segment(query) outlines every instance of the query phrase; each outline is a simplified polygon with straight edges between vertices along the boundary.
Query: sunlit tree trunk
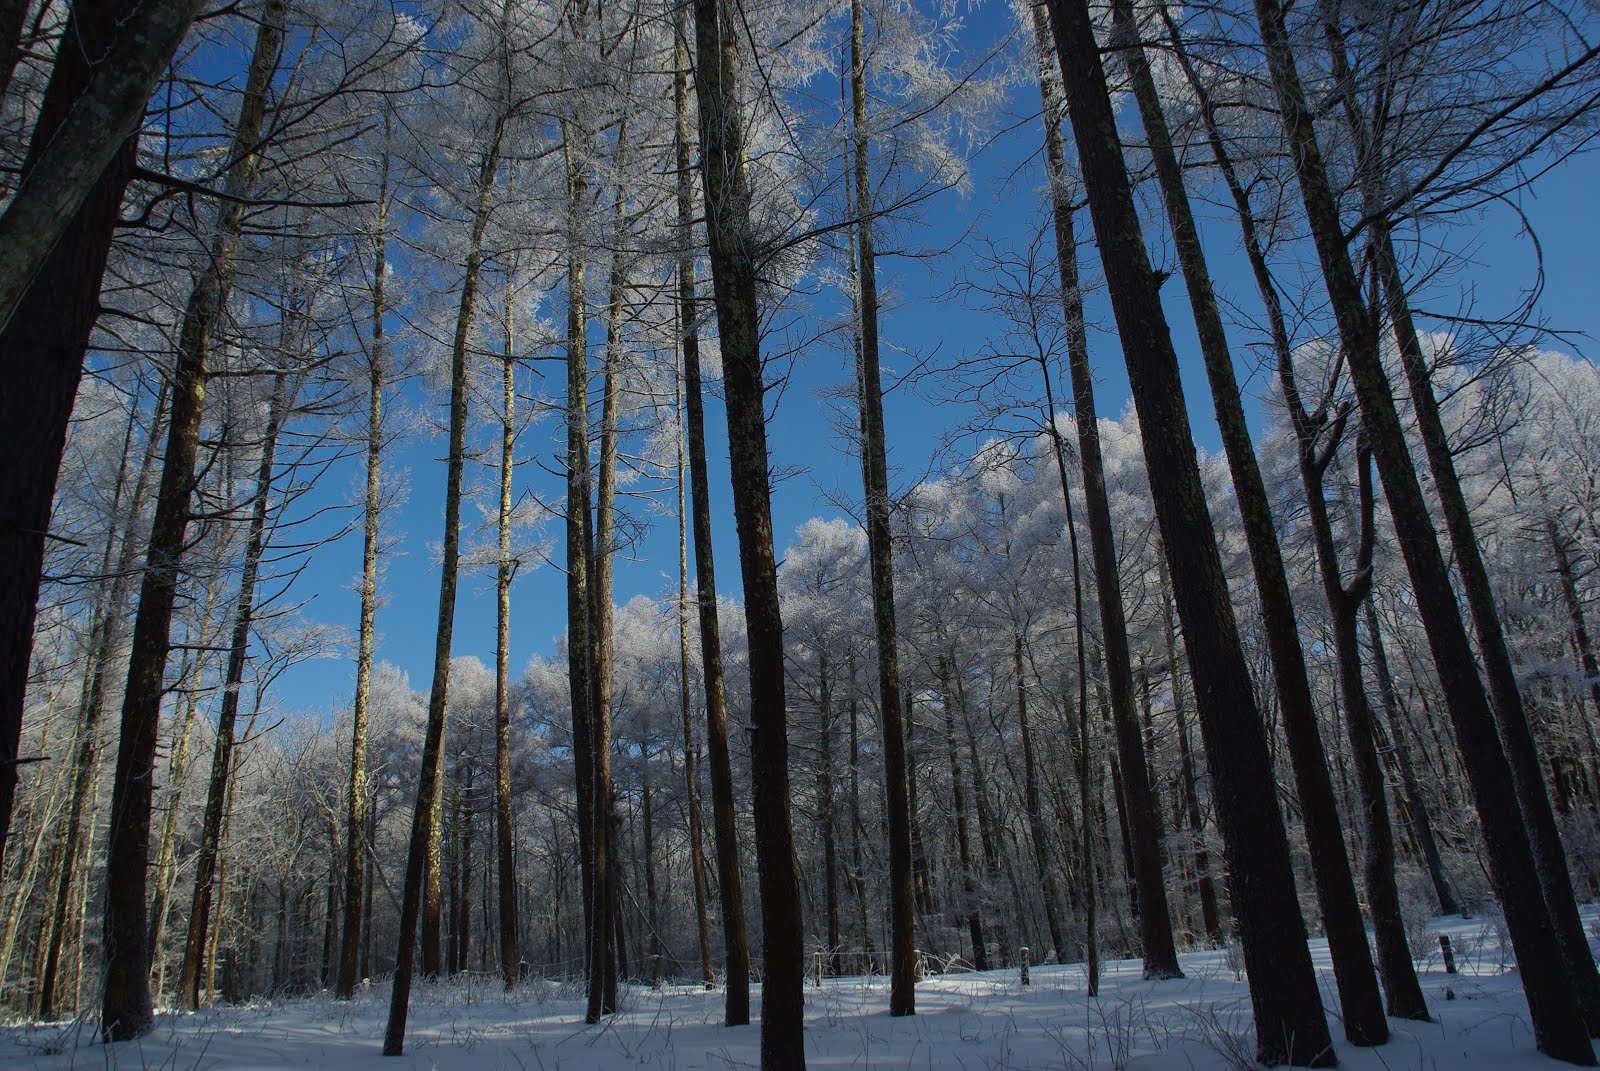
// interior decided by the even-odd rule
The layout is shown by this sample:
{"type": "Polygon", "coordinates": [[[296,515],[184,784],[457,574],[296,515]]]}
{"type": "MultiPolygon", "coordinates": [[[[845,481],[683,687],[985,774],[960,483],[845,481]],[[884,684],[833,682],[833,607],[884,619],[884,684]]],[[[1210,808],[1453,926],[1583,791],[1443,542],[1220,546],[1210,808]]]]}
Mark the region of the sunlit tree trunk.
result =
{"type": "Polygon", "coordinates": [[[152,1025],[146,892],[155,750],[174,603],[182,564],[208,375],[209,351],[233,287],[248,198],[258,172],[270,83],[277,68],[287,9],[286,0],[268,0],[261,18],[228,158],[231,162],[224,178],[225,199],[214,225],[208,257],[191,291],[180,331],[173,377],[171,418],[133,637],[122,716],[122,730],[111,803],[112,825],[107,847],[105,953],[101,1032],[106,1041],[130,1040],[147,1032],[152,1025]]]}
{"type": "Polygon", "coordinates": [[[385,300],[388,243],[389,161],[387,147],[391,118],[388,108],[384,111],[386,149],[379,162],[380,180],[375,228],[370,346],[367,356],[367,421],[365,451],[365,495],[363,509],[363,549],[350,774],[346,815],[344,889],[342,929],[335,997],[350,1000],[357,984],[359,947],[365,916],[362,891],[367,861],[366,824],[371,790],[367,773],[371,675],[376,635],[377,586],[382,480],[383,398],[386,371],[385,300]]]}
{"type": "MultiPolygon", "coordinates": [[[[467,366],[486,231],[508,115],[500,112],[479,163],[476,202],[452,346],[450,406],[439,607],[436,622],[435,660],[402,897],[396,965],[383,1050],[385,1055],[401,1055],[403,1049],[419,916],[424,913],[425,868],[433,872],[432,914],[437,921],[440,826],[444,766],[442,750],[447,711],[451,655],[460,551],[460,517],[469,396],[467,366]]],[[[432,942],[433,967],[438,970],[439,951],[437,923],[432,942]]],[[[428,967],[428,941],[424,940],[424,972],[428,967]]]]}
{"type": "MultiPolygon", "coordinates": [[[[261,559],[265,548],[277,441],[289,401],[289,381],[286,372],[277,372],[266,427],[261,443],[261,455],[254,493],[241,579],[234,614],[206,803],[195,870],[194,887],[180,974],[179,1002],[190,1011],[198,1006],[200,977],[206,944],[223,819],[223,805],[232,772],[235,724],[253,623],[256,588],[261,559]]],[[[283,333],[287,337],[296,330],[286,323],[283,333]]]]}
{"type": "Polygon", "coordinates": [[[498,550],[496,583],[497,611],[495,752],[496,766],[495,815],[500,966],[506,990],[515,989],[521,964],[518,946],[510,761],[511,682],[510,677],[510,592],[518,563],[512,557],[511,534],[516,433],[515,342],[516,269],[514,256],[507,280],[503,323],[505,343],[502,379],[500,478],[497,522],[498,550]]]}

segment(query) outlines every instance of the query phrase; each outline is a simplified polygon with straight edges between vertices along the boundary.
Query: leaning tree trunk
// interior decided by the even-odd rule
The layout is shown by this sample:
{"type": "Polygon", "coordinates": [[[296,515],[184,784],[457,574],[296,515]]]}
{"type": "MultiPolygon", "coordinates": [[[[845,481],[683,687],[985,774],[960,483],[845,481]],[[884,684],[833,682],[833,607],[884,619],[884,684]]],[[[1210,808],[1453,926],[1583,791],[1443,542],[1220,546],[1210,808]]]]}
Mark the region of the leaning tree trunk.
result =
{"type": "Polygon", "coordinates": [[[241,578],[235,608],[206,803],[195,870],[193,892],[179,983],[180,1006],[192,1011],[199,1006],[200,971],[203,965],[217,863],[220,852],[224,802],[232,771],[235,723],[254,618],[255,590],[265,546],[277,441],[289,400],[288,374],[278,371],[263,438],[241,578]]]}
{"type": "MultiPolygon", "coordinates": [[[[1125,813],[1130,823],[1134,865],[1132,869],[1141,905],[1141,932],[1145,978],[1181,978],[1167,903],[1158,811],[1142,757],[1135,711],[1129,647],[1117,555],[1108,504],[1078,270],[1072,203],[1066,182],[1065,157],[1059,126],[1065,108],[1058,77],[1052,70],[1049,18],[1042,3],[1033,5],[1033,25],[1045,122],[1046,162],[1066,330],[1080,456],[1116,743],[1123,770],[1128,774],[1125,813]]],[[[1046,415],[1054,434],[1054,411],[1046,415]]],[[[1065,496],[1065,469],[1061,469],[1065,496]]]]}
{"type": "Polygon", "coordinates": [[[1112,0],[1115,28],[1150,149],[1187,290],[1253,569],[1274,676],[1282,727],[1296,778],[1301,813],[1340,999],[1346,1039],[1357,1045],[1379,1045],[1388,1039],[1388,1026],[1352,876],[1308,677],[1290,590],[1270,504],[1251,441],[1223,323],[1178,160],[1129,0],[1112,0]]]}
{"type": "Polygon", "coordinates": [[[209,350],[232,289],[248,198],[259,170],[270,83],[277,67],[287,11],[287,0],[268,0],[260,23],[224,177],[225,200],[215,223],[208,257],[190,295],[180,331],[173,374],[172,411],[132,643],[122,715],[122,730],[111,802],[112,825],[107,847],[104,975],[101,1030],[106,1041],[128,1040],[146,1034],[152,1025],[146,892],[155,750],[171,624],[183,554],[208,375],[209,350]]]}
{"type": "Polygon", "coordinates": [[[1382,288],[1412,398],[1413,409],[1434,480],[1472,620],[1491,701],[1527,830],[1545,904],[1591,1036],[1600,1036],[1600,979],[1578,911],[1566,858],[1541,771],[1541,765],[1487,573],[1437,403],[1390,234],[1390,221],[1384,209],[1385,189],[1382,150],[1358,104],[1335,0],[1319,0],[1318,10],[1348,124],[1356,140],[1361,166],[1358,174],[1366,209],[1371,218],[1368,243],[1382,288]]]}
{"type": "MultiPolygon", "coordinates": [[[[190,0],[151,6],[142,0],[83,0],[71,6],[61,39],[79,44],[59,51],[35,121],[22,173],[36,174],[47,188],[56,182],[46,156],[63,150],[67,159],[83,146],[64,143],[81,101],[88,106],[107,78],[120,77],[118,50],[139,42],[135,24],[143,17],[181,17],[162,55],[151,54],[142,68],[150,80],[128,105],[128,128],[103,143],[109,150],[97,166],[74,159],[89,168],[78,208],[54,214],[55,236],[45,247],[46,256],[18,277],[25,286],[13,315],[0,316],[0,348],[9,367],[0,387],[0,447],[9,463],[0,468],[0,502],[5,502],[9,520],[0,535],[0,683],[0,867],[5,863],[18,772],[16,763],[31,662],[36,607],[56,481],[90,335],[100,313],[101,284],[125,189],[137,169],[136,127],[148,93],[198,4],[190,0]]],[[[15,18],[24,19],[29,3],[16,0],[15,18]]]]}
{"type": "Polygon", "coordinates": [[[685,380],[684,391],[691,487],[696,584],[707,719],[707,737],[718,884],[725,952],[725,1024],[730,1026],[747,1024],[750,1019],[750,955],[745,919],[731,759],[728,744],[725,689],[713,550],[695,285],[692,177],[690,162],[691,133],[685,77],[688,45],[683,26],[679,25],[678,39],[685,56],[676,64],[678,219],[680,229],[679,300],[685,380]]]}
{"type": "Polygon", "coordinates": [[[1539,874],[1524,829],[1512,774],[1502,753],[1494,716],[1485,693],[1405,439],[1381,357],[1378,336],[1351,263],[1339,214],[1295,65],[1279,0],[1254,0],[1283,124],[1327,289],[1378,468],[1478,810],[1493,883],[1503,907],[1533,1020],[1536,1043],[1546,1054],[1586,1066],[1596,1063],[1570,976],[1541,892],[1539,874]]]}
{"type": "Polygon", "coordinates": [[[460,516],[469,396],[467,365],[486,231],[507,118],[501,111],[479,166],[476,204],[452,348],[450,410],[439,607],[436,625],[435,661],[401,905],[398,948],[383,1054],[402,1054],[414,961],[414,950],[427,862],[438,858],[443,771],[442,750],[446,718],[460,548],[460,516]]]}
{"type": "Polygon", "coordinates": [[[1086,2],[1051,0],[1050,6],[1062,76],[1105,273],[1138,414],[1156,512],[1196,686],[1200,718],[1232,877],[1234,908],[1244,946],[1255,1017],[1258,1058],[1268,1063],[1330,1064],[1334,1057],[1300,913],[1268,749],[1229,601],[1228,589],[1197,463],[1173,346],[1134,204],[1086,2]]]}
{"type": "Polygon", "coordinates": [[[1370,510],[1363,513],[1362,544],[1354,580],[1348,587],[1343,581],[1323,491],[1323,477],[1337,450],[1346,421],[1343,415],[1329,422],[1325,404],[1314,418],[1306,412],[1294,380],[1290,335],[1258,234],[1249,198],[1238,178],[1216,120],[1214,102],[1191,64],[1175,23],[1163,4],[1161,11],[1174,51],[1198,101],[1210,146],[1239,214],[1243,242],[1268,318],[1273,348],[1298,447],[1297,454],[1315,537],[1324,591],[1335,620],[1336,646],[1346,713],[1346,728],[1357,770],[1366,858],[1364,882],[1373,919],[1379,966],[1391,1016],[1427,1020],[1428,1014],[1405,937],[1395,876],[1393,838],[1377,745],[1378,734],[1362,679],[1359,647],[1356,641],[1356,614],[1369,586],[1373,531],[1370,510]],[[1318,436],[1324,434],[1327,440],[1319,449],[1318,436]]]}
{"type": "Polygon", "coordinates": [[[389,159],[387,148],[391,117],[385,108],[386,150],[380,160],[381,175],[375,230],[377,241],[374,253],[370,351],[367,363],[367,432],[365,448],[365,494],[363,520],[363,549],[350,776],[347,802],[343,914],[338,974],[335,989],[336,999],[351,1000],[358,977],[360,939],[365,915],[362,894],[368,846],[364,835],[369,805],[367,754],[370,713],[370,685],[376,635],[377,583],[381,508],[381,474],[386,350],[384,328],[388,237],[389,159]]]}
{"type": "Polygon", "coordinates": [[[882,392],[879,353],[878,303],[873,228],[873,203],[866,110],[866,69],[862,0],[851,0],[851,86],[858,300],[860,338],[858,380],[864,498],[879,671],[889,861],[891,965],[890,1016],[914,1015],[916,964],[910,823],[904,717],[899,676],[882,392]]]}
{"type": "Polygon", "coordinates": [[[765,959],[760,1061],[764,1071],[798,1071],[805,1066],[803,1028],[803,933],[790,808],[783,642],[771,516],[771,496],[757,294],[758,252],[750,218],[750,192],[745,167],[745,139],[736,86],[739,35],[727,0],[695,0],[700,145],[709,247],[722,352],[733,487],[748,634],[752,775],[765,959]]]}

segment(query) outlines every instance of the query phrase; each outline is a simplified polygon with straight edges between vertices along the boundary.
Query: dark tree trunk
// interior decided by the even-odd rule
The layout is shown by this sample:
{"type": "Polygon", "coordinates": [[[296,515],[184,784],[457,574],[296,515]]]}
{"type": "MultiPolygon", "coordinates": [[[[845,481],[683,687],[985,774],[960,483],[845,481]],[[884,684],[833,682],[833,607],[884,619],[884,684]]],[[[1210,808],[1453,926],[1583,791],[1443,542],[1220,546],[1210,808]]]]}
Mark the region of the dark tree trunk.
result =
{"type": "Polygon", "coordinates": [[[1267,1063],[1330,1064],[1334,1057],[1297,902],[1286,837],[1276,798],[1268,749],[1228,598],[1228,591],[1195,455],[1175,355],[1132,198],[1106,83],[1085,2],[1051,0],[1050,8],[1064,84],[1109,291],[1140,422],[1154,502],[1196,688],[1199,713],[1232,880],[1234,908],[1244,946],[1255,1017],[1258,1058],[1267,1063]]]}
{"type": "MultiPolygon", "coordinates": [[[[1132,827],[1132,875],[1141,902],[1149,907],[1140,915],[1145,978],[1181,978],[1167,905],[1158,811],[1144,763],[1136,758],[1139,747],[1127,632],[1115,543],[1107,499],[1078,268],[1073,208],[1066,182],[1065,157],[1060,131],[1064,108],[1058,77],[1053,70],[1049,19],[1043,4],[1033,5],[1033,22],[1045,121],[1045,147],[1057,257],[1066,322],[1069,363],[1106,668],[1111,692],[1114,736],[1124,770],[1129,772],[1126,816],[1132,827]]],[[[1070,527],[1070,502],[1059,436],[1054,436],[1070,527]]],[[[1054,401],[1047,416],[1054,431],[1054,401]]],[[[1076,532],[1071,535],[1076,562],[1076,532]]]]}
{"type": "Polygon", "coordinates": [[[1065,938],[1058,916],[1060,899],[1038,784],[1037,765],[1029,717],[1025,679],[1023,673],[1023,638],[1020,633],[1013,636],[1013,665],[1016,687],[1016,701],[1020,739],[1022,745],[1024,802],[1035,863],[1041,887],[1044,912],[1052,946],[1058,963],[1066,962],[1065,938]]]}
{"type": "MultiPolygon", "coordinates": [[[[693,694],[689,630],[690,615],[688,585],[688,544],[687,473],[685,461],[685,430],[682,404],[683,386],[681,378],[674,388],[677,399],[676,465],[679,571],[678,631],[679,645],[679,696],[683,751],[685,796],[687,804],[691,875],[702,980],[706,988],[713,988],[715,981],[710,943],[700,790],[697,773],[697,748],[692,718],[693,694]]],[[[683,75],[684,45],[680,36],[677,42],[675,92],[681,102],[686,88],[683,75]]],[[[685,326],[681,318],[683,310],[680,299],[679,310],[680,347],[685,326]]]]}
{"type": "Polygon", "coordinates": [[[736,87],[739,36],[731,8],[721,0],[695,0],[701,162],[712,270],[723,359],[734,503],[738,531],[749,650],[751,756],[766,973],[763,985],[761,1064],[765,1071],[797,1071],[805,1066],[803,1030],[803,935],[790,812],[783,643],[773,540],[757,293],[757,255],[750,226],[750,191],[744,169],[744,134],[736,87]]]}
{"type": "Polygon", "coordinates": [[[1301,812],[1341,1004],[1345,1037],[1354,1045],[1379,1045],[1388,1039],[1389,1030],[1357,897],[1310,687],[1290,589],[1267,494],[1251,440],[1222,319],[1175,150],[1129,0],[1113,0],[1116,31],[1150,149],[1188,293],[1256,583],[1284,733],[1296,778],[1301,812]]]}
{"type": "Polygon", "coordinates": [[[1501,752],[1495,723],[1455,601],[1448,574],[1406,444],[1380,354],[1378,338],[1349,258],[1337,207],[1296,70],[1279,0],[1254,0],[1282,119],[1313,237],[1371,445],[1389,504],[1478,810],[1494,886],[1502,904],[1528,998],[1538,1047],[1549,1055],[1587,1066],[1596,1062],[1573,985],[1540,889],[1540,878],[1524,832],[1514,781],[1501,752]]]}
{"type": "MultiPolygon", "coordinates": [[[[101,283],[122,198],[137,165],[136,138],[129,136],[114,149],[78,208],[65,217],[65,228],[30,282],[13,316],[0,318],[0,347],[10,367],[0,387],[0,438],[8,464],[0,468],[0,502],[6,503],[7,521],[0,532],[0,656],[0,866],[5,862],[17,777],[16,761],[31,660],[36,605],[56,481],[89,337],[99,315],[101,283]]],[[[123,24],[144,6],[142,0],[86,0],[72,5],[62,38],[82,46],[60,50],[37,115],[23,171],[37,169],[77,103],[89,93],[94,79],[113,64],[109,54],[123,24]]],[[[29,4],[15,0],[18,33],[29,4]]]]}
{"type": "MultiPolygon", "coordinates": [[[[695,569],[707,722],[707,742],[712,794],[714,840],[725,952],[725,1025],[736,1026],[750,1021],[750,955],[745,919],[731,760],[728,745],[726,703],[713,550],[696,304],[692,222],[694,218],[690,161],[691,133],[686,96],[679,96],[677,109],[678,209],[684,251],[679,260],[679,295],[685,379],[684,390],[692,500],[695,569]]],[[[715,4],[697,6],[696,56],[705,58],[698,23],[715,16],[715,4]]],[[[681,26],[678,35],[687,51],[688,40],[681,26]]]]}
{"type": "Polygon", "coordinates": [[[882,721],[889,858],[890,970],[891,977],[890,1016],[914,1015],[916,963],[912,866],[911,822],[904,723],[899,676],[882,392],[879,353],[878,301],[873,226],[873,202],[866,109],[866,62],[864,46],[864,17],[861,0],[851,0],[851,98],[859,325],[858,378],[863,484],[879,674],[879,707],[882,721]]]}
{"type": "Polygon", "coordinates": [[[941,658],[939,664],[939,680],[944,717],[946,749],[952,787],[953,819],[956,834],[963,900],[959,914],[966,921],[973,952],[973,965],[979,972],[989,969],[967,822],[967,812],[962,770],[957,745],[955,726],[954,699],[950,683],[951,672],[949,658],[941,658]]]}
{"type": "MultiPolygon", "coordinates": [[[[1363,526],[1353,588],[1346,589],[1323,493],[1323,477],[1339,446],[1346,422],[1343,413],[1329,423],[1325,407],[1314,420],[1305,410],[1294,379],[1290,336],[1257,231],[1248,195],[1238,180],[1216,121],[1212,100],[1191,66],[1176,27],[1163,6],[1162,13],[1176,53],[1199,101],[1211,148],[1239,213],[1244,245],[1268,318],[1273,348],[1298,445],[1297,454],[1315,537],[1325,595],[1335,620],[1335,638],[1345,710],[1346,729],[1356,768],[1360,803],[1362,843],[1365,852],[1364,883],[1373,922],[1389,1016],[1427,1020],[1428,1014],[1405,938],[1394,871],[1393,838],[1372,716],[1362,680],[1355,618],[1370,581],[1373,531],[1367,456],[1362,452],[1363,526]],[[1319,449],[1318,436],[1326,431],[1326,443],[1319,449]]],[[[1280,702],[1287,715],[1293,706],[1280,685],[1280,702]]],[[[1337,853],[1344,860],[1342,838],[1337,853]]],[[[1302,786],[1302,808],[1308,796],[1302,786]]],[[[1220,318],[1212,329],[1220,332],[1220,318]]]]}
{"type": "Polygon", "coordinates": [[[829,658],[825,650],[819,653],[818,681],[819,697],[819,794],[821,801],[821,831],[823,854],[826,941],[829,958],[828,969],[831,974],[837,966],[836,956],[840,947],[840,931],[835,793],[834,726],[835,714],[832,696],[832,676],[829,658]]]}
{"type": "Polygon", "coordinates": [[[1541,764],[1468,507],[1456,470],[1390,234],[1390,222],[1383,210],[1386,193],[1382,147],[1375,140],[1358,103],[1339,22],[1338,0],[1320,0],[1318,8],[1349,126],[1356,139],[1361,165],[1358,175],[1367,211],[1373,216],[1368,241],[1410,389],[1414,412],[1439,498],[1477,640],[1492,708],[1497,721],[1550,920],[1591,1036],[1600,1036],[1600,979],[1577,908],[1565,854],[1545,786],[1541,764]]]}
{"type": "Polygon", "coordinates": [[[208,258],[191,291],[181,329],[173,375],[172,414],[133,637],[122,716],[122,731],[111,805],[113,820],[107,849],[105,946],[106,950],[101,1031],[107,1041],[127,1040],[145,1034],[152,1024],[146,892],[155,750],[172,616],[182,564],[213,335],[222,320],[233,284],[248,197],[258,171],[270,82],[277,68],[286,12],[285,0],[270,0],[261,20],[229,154],[223,189],[228,194],[215,223],[208,258]]]}
{"type": "Polygon", "coordinates": [[[1162,577],[1162,612],[1176,732],[1179,743],[1184,811],[1193,841],[1193,857],[1202,923],[1208,939],[1214,945],[1220,945],[1224,939],[1214,880],[1210,868],[1209,851],[1205,841],[1204,821],[1200,805],[1195,767],[1186,716],[1185,689],[1178,645],[1179,639],[1167,577],[1162,577]]]}

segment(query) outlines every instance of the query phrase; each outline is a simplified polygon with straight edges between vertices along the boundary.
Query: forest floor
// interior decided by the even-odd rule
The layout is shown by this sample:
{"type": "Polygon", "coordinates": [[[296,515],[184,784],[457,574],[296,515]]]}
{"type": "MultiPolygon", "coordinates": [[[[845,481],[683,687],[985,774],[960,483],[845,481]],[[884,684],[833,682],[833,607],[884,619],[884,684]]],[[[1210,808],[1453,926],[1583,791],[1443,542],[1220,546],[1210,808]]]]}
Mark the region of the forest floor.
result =
{"type": "MultiPolygon", "coordinates": [[[[259,1071],[298,1068],[404,1071],[411,1068],[499,1071],[593,1071],[631,1067],[682,1071],[758,1067],[759,1026],[721,1027],[722,994],[691,986],[625,987],[621,1012],[597,1027],[583,1025],[580,987],[536,980],[507,995],[491,978],[478,976],[414,988],[405,1057],[389,1060],[379,1055],[388,1005],[388,986],[375,984],[344,1005],[324,995],[222,1007],[194,1014],[160,1013],[154,1031],[141,1041],[105,1046],[97,1042],[92,1021],[0,1027],[0,1068],[159,1068],[174,1071],[259,1071]]],[[[1031,985],[1021,986],[1016,969],[934,975],[918,985],[916,1017],[893,1019],[887,1015],[888,983],[883,977],[828,979],[822,987],[806,986],[806,1057],[810,1069],[1109,1069],[1196,1071],[1254,1067],[1248,991],[1230,965],[1238,956],[1219,949],[1182,956],[1183,981],[1144,982],[1137,961],[1108,962],[1097,999],[1085,997],[1083,969],[1077,965],[1033,967],[1031,985]]],[[[1456,1067],[1515,1071],[1558,1066],[1535,1053],[1525,1002],[1494,918],[1438,918],[1427,929],[1431,957],[1418,963],[1435,1023],[1392,1021],[1393,1038],[1381,1048],[1359,1049],[1343,1043],[1325,941],[1311,944],[1342,1067],[1358,1071],[1447,1071],[1456,1067]],[[1460,974],[1444,973],[1436,934],[1450,934],[1460,974]]],[[[1592,931],[1596,917],[1593,907],[1584,912],[1592,931]]]]}

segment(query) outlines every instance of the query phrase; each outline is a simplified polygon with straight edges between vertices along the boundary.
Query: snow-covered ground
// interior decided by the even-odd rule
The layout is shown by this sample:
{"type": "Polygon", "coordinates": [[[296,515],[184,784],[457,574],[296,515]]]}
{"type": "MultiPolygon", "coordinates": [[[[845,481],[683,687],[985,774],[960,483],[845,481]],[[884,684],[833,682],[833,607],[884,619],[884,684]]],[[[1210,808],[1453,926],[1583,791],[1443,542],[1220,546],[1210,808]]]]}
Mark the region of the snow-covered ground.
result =
{"type": "MultiPolygon", "coordinates": [[[[622,1012],[598,1027],[582,1024],[582,993],[577,987],[535,982],[508,996],[489,978],[418,986],[413,994],[405,1057],[387,1060],[380,1053],[389,989],[377,985],[346,1005],[321,996],[259,1003],[189,1014],[161,1013],[154,1032],[138,1043],[101,1046],[90,1023],[0,1027],[0,1068],[157,1068],[184,1071],[308,1068],[395,1071],[412,1068],[499,1071],[579,1071],[634,1067],[655,1069],[756,1068],[760,1027],[721,1027],[722,993],[683,987],[625,989],[622,1012]]],[[[1186,980],[1160,983],[1141,981],[1136,960],[1107,963],[1098,999],[1086,999],[1081,968],[1034,967],[1031,986],[1022,987],[1015,970],[933,976],[918,986],[918,1015],[897,1020],[888,1017],[886,979],[840,978],[807,989],[806,1057],[812,1069],[1178,1069],[1200,1071],[1254,1066],[1248,995],[1223,950],[1183,956],[1186,980]]],[[[1436,1023],[1391,1022],[1393,1038],[1376,1050],[1338,1044],[1340,1066],[1365,1071],[1550,1068],[1559,1066],[1535,1053],[1523,998],[1492,920],[1451,918],[1435,920],[1429,931],[1451,934],[1460,974],[1446,975],[1432,935],[1422,981],[1436,1023]]],[[[1312,944],[1336,1041],[1341,1038],[1325,942],[1312,944]]]]}

